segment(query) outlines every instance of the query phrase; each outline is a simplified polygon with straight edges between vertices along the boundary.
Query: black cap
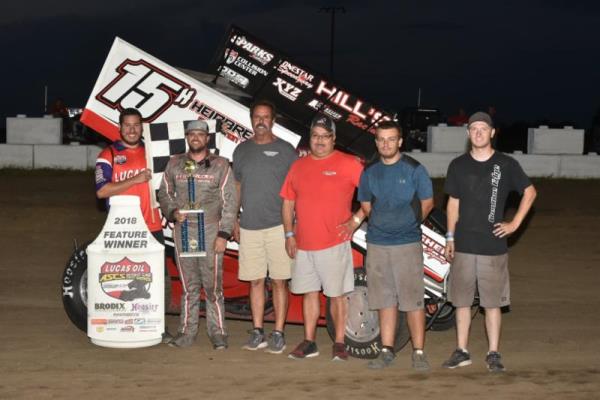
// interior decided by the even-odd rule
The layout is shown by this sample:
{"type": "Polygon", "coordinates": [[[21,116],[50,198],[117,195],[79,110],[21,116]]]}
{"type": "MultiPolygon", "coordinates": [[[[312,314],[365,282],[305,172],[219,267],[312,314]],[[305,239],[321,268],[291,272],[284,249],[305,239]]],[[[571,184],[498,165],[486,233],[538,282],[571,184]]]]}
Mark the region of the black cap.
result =
{"type": "Polygon", "coordinates": [[[335,122],[329,117],[323,114],[317,114],[313,119],[311,125],[311,130],[316,126],[320,126],[326,129],[326,130],[335,134],[336,129],[335,122]]]}
{"type": "Polygon", "coordinates": [[[493,122],[491,117],[488,113],[480,111],[471,115],[468,121],[468,123],[469,127],[472,123],[477,122],[483,122],[487,123],[490,127],[494,127],[493,122]]]}

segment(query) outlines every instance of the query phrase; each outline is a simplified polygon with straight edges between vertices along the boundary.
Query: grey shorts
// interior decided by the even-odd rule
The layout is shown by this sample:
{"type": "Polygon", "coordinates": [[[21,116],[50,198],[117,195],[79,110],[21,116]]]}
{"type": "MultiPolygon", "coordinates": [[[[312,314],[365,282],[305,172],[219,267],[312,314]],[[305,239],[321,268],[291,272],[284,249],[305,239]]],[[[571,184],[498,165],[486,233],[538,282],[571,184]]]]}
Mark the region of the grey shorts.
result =
{"type": "Polygon", "coordinates": [[[395,307],[402,311],[412,311],[423,308],[424,304],[423,257],[423,251],[421,242],[402,245],[396,245],[384,246],[371,244],[367,245],[366,265],[368,288],[368,301],[370,309],[379,309],[395,307]]]}
{"type": "Polygon", "coordinates": [[[322,250],[310,251],[298,250],[292,268],[292,276],[290,286],[291,293],[301,294],[323,290],[323,293],[328,297],[337,297],[350,292],[354,291],[354,278],[353,263],[350,242],[346,242],[322,250]]]}
{"type": "Polygon", "coordinates": [[[480,306],[484,308],[496,308],[510,305],[510,290],[508,266],[508,254],[491,256],[471,254],[456,252],[450,271],[449,282],[449,301],[456,307],[470,307],[473,303],[476,290],[479,294],[480,306]]]}

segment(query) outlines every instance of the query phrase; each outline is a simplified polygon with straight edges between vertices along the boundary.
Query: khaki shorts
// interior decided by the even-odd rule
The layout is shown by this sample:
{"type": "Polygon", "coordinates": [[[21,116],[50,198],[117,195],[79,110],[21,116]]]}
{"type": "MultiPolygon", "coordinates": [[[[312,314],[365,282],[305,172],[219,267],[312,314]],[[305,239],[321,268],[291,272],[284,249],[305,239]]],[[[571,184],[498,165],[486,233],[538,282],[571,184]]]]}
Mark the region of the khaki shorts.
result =
{"type": "Polygon", "coordinates": [[[478,255],[457,252],[450,270],[449,283],[449,301],[456,307],[471,307],[477,290],[480,300],[480,306],[484,308],[497,308],[506,306],[510,304],[510,291],[508,265],[508,254],[492,256],[478,255]]]}
{"type": "Polygon", "coordinates": [[[290,285],[290,290],[296,294],[301,294],[323,290],[323,293],[328,297],[339,297],[354,290],[354,278],[353,263],[350,242],[346,242],[322,250],[310,251],[298,250],[296,256],[292,269],[292,277],[290,285]]]}
{"type": "Polygon", "coordinates": [[[400,311],[411,311],[422,309],[424,304],[423,257],[423,250],[421,242],[407,244],[383,246],[371,244],[367,244],[366,266],[368,287],[368,298],[369,308],[373,310],[393,307],[397,306],[400,311]]]}
{"type": "Polygon", "coordinates": [[[275,227],[259,230],[252,230],[240,229],[239,264],[238,279],[244,281],[251,281],[266,278],[267,274],[271,279],[286,280],[291,278],[291,261],[285,249],[285,238],[283,224],[275,227]]]}

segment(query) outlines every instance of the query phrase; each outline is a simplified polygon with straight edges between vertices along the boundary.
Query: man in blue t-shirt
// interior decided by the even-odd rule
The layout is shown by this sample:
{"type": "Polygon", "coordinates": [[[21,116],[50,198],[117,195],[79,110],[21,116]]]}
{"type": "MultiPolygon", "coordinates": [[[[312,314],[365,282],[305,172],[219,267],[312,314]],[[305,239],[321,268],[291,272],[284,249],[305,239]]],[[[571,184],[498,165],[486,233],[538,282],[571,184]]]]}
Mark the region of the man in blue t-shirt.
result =
{"type": "Polygon", "coordinates": [[[358,192],[358,199],[365,214],[369,216],[369,223],[367,231],[367,255],[366,259],[367,279],[369,287],[368,298],[370,309],[378,309],[382,346],[382,350],[378,358],[369,363],[367,367],[375,369],[387,367],[394,359],[394,342],[398,310],[406,312],[413,346],[412,363],[414,370],[429,371],[429,364],[423,351],[425,331],[423,260],[420,223],[426,217],[433,207],[433,197],[432,184],[426,169],[415,160],[401,153],[402,135],[400,127],[392,121],[387,121],[380,124],[376,131],[376,145],[381,159],[365,170],[362,176],[358,192]]]}

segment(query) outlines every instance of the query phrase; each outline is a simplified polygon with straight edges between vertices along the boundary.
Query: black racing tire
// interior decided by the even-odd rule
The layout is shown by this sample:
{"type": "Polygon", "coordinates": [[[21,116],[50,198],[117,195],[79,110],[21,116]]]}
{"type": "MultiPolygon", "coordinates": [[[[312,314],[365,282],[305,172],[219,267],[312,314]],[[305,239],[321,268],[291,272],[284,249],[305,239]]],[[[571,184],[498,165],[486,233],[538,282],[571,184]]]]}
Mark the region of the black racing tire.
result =
{"type": "MultiPolygon", "coordinates": [[[[345,342],[348,353],[355,358],[368,359],[376,358],[382,349],[378,316],[377,311],[369,310],[367,299],[367,278],[365,268],[354,269],[355,289],[352,293],[348,294],[348,317],[345,330],[345,342]]],[[[410,340],[410,335],[407,324],[406,313],[402,312],[398,312],[395,341],[394,348],[396,352],[400,351],[410,340]]],[[[335,340],[335,328],[330,312],[330,301],[328,297],[327,302],[326,320],[328,332],[332,340],[335,340]]]]}
{"type": "Polygon", "coordinates": [[[83,246],[76,248],[66,265],[62,278],[62,297],[64,309],[68,317],[74,325],[82,331],[87,332],[87,255],[85,250],[90,242],[86,242],[83,246]]]}
{"type": "MultiPolygon", "coordinates": [[[[432,331],[444,331],[453,328],[455,325],[455,309],[452,305],[447,302],[443,303],[439,303],[437,307],[442,307],[440,312],[435,319],[431,325],[429,329],[432,331]]],[[[427,307],[425,310],[426,320],[426,327],[431,323],[432,314],[429,314],[427,307]]]]}

